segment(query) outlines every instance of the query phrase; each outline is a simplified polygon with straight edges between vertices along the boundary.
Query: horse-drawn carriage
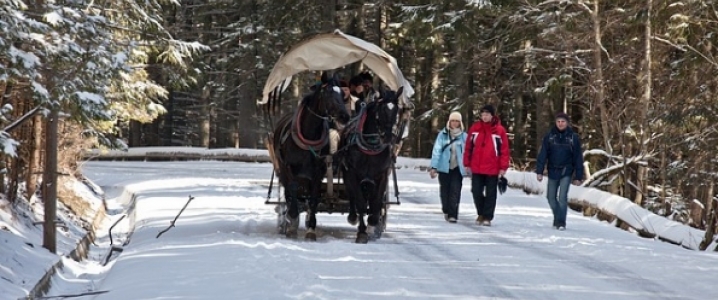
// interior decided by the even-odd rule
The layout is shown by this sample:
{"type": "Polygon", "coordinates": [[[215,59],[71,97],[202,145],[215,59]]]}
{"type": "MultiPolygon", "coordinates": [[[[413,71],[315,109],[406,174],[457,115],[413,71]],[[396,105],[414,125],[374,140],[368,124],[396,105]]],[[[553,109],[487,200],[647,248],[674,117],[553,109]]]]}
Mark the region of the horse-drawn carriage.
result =
{"type": "Polygon", "coordinates": [[[266,141],[274,169],[268,195],[267,204],[276,205],[279,231],[289,237],[297,237],[300,212],[305,212],[306,239],[316,240],[316,213],[347,213],[349,224],[358,225],[357,243],[366,243],[370,237],[367,231],[371,232],[374,238],[379,238],[386,227],[387,212],[390,205],[399,203],[394,165],[404,139],[407,134],[413,106],[410,99],[414,91],[399,69],[396,60],[376,45],[338,31],[319,35],[298,44],[281,56],[269,75],[260,103],[270,114],[281,107],[281,94],[287,88],[293,76],[304,71],[322,71],[322,77],[310,93],[301,100],[294,111],[280,117],[266,141]],[[355,115],[349,115],[336,75],[330,76],[327,72],[359,61],[384,82],[373,94],[372,99],[359,106],[355,115]],[[341,138],[336,153],[329,153],[330,127],[339,128],[341,138]],[[284,190],[275,201],[270,200],[275,173],[279,179],[280,187],[284,190]],[[390,202],[389,179],[393,179],[396,202],[390,202]]]}

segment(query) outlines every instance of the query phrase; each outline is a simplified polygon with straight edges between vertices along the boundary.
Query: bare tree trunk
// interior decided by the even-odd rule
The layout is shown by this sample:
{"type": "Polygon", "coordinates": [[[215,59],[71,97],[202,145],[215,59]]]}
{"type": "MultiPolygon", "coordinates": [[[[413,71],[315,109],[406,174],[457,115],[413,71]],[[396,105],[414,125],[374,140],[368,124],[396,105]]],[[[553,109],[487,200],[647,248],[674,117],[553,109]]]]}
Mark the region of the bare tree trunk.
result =
{"type": "MultiPolygon", "coordinates": [[[[713,196],[714,192],[714,180],[709,180],[709,185],[705,197],[706,201],[707,227],[705,231],[705,235],[699,246],[699,250],[706,250],[709,245],[713,242],[715,230],[715,222],[716,214],[713,196]]],[[[707,169],[711,170],[713,169],[710,165],[707,169]]],[[[707,173],[712,174],[712,170],[707,173]]]]}
{"type": "MultiPolygon", "coordinates": [[[[646,139],[648,135],[647,113],[649,109],[652,96],[652,42],[652,14],[653,0],[646,0],[646,11],[647,13],[645,22],[644,47],[644,57],[642,85],[643,85],[643,93],[641,99],[641,105],[639,110],[640,134],[639,155],[644,155],[646,151],[646,139]]],[[[637,190],[634,201],[637,205],[642,206],[643,195],[646,190],[644,183],[644,177],[646,172],[646,168],[639,164],[637,168],[636,181],[637,190]]]]}
{"type": "MultiPolygon", "coordinates": [[[[423,78],[419,74],[424,71],[422,66],[421,59],[415,60],[414,68],[418,68],[416,74],[416,79],[414,87],[416,92],[414,96],[416,105],[424,106],[426,101],[425,96],[423,84],[423,78]]],[[[417,134],[413,134],[414,138],[413,153],[412,152],[413,157],[421,157],[423,146],[423,134],[420,126],[413,126],[412,129],[417,134]]],[[[418,50],[414,53],[418,55],[418,50]]],[[[434,120],[431,121],[434,122],[434,120]]]]}
{"type": "Polygon", "coordinates": [[[333,31],[336,27],[336,12],[337,0],[325,0],[322,7],[322,25],[321,29],[324,33],[328,33],[333,31]]]}
{"type": "MultiPolygon", "coordinates": [[[[623,197],[630,199],[630,193],[631,189],[630,186],[628,162],[626,146],[625,138],[625,134],[620,134],[619,139],[621,154],[622,159],[623,157],[622,166],[622,171],[621,171],[623,179],[623,194],[618,194],[623,197]]],[[[618,125],[619,131],[624,127],[623,122],[619,118],[618,125]]]]}
{"type": "Polygon", "coordinates": [[[642,207],[643,205],[643,198],[645,191],[645,186],[644,182],[646,177],[647,169],[646,167],[642,165],[637,165],[636,184],[637,188],[634,200],[634,201],[637,205],[642,207]]]}
{"type": "Polygon", "coordinates": [[[598,105],[601,124],[601,129],[605,146],[605,150],[609,153],[613,152],[610,141],[611,139],[609,124],[610,120],[605,97],[605,85],[602,60],[603,46],[601,40],[602,35],[599,11],[600,4],[600,0],[593,0],[593,10],[590,12],[593,23],[594,37],[594,49],[593,47],[595,75],[593,81],[596,86],[596,101],[598,105]]]}
{"type": "Polygon", "coordinates": [[[207,83],[202,90],[202,94],[200,99],[201,119],[199,120],[200,124],[200,146],[205,148],[209,148],[210,144],[211,105],[210,100],[210,88],[207,83]]]}
{"type": "Polygon", "coordinates": [[[466,81],[467,87],[466,92],[467,90],[466,108],[467,112],[466,119],[464,123],[467,128],[471,126],[474,120],[475,116],[474,116],[476,87],[475,86],[474,80],[477,69],[478,58],[475,47],[472,45],[470,49],[473,51],[466,51],[469,53],[474,53],[471,57],[467,57],[474,62],[469,65],[469,69],[467,71],[466,81]]]}
{"type": "MultiPolygon", "coordinates": [[[[454,42],[455,47],[453,50],[454,57],[456,58],[456,72],[455,79],[458,84],[456,88],[456,97],[458,97],[459,101],[464,103],[468,102],[468,97],[469,95],[467,91],[468,84],[465,85],[461,83],[466,82],[467,75],[467,63],[470,59],[470,57],[467,57],[471,52],[464,51],[463,41],[456,39],[454,42]]],[[[466,124],[465,124],[465,126],[471,126],[466,124]]]]}
{"type": "Polygon", "coordinates": [[[652,42],[652,12],[653,0],[647,0],[647,5],[646,9],[647,13],[645,24],[645,31],[644,40],[645,38],[644,52],[643,79],[642,77],[643,93],[641,99],[641,109],[639,109],[640,116],[641,136],[641,153],[645,151],[646,125],[646,118],[652,96],[652,42]]]}
{"type": "Polygon", "coordinates": [[[564,66],[566,73],[570,75],[569,79],[565,80],[563,88],[564,89],[563,96],[563,112],[570,113],[568,108],[569,104],[573,102],[573,58],[567,57],[564,61],[564,66]]]}
{"type": "Polygon", "coordinates": [[[57,202],[57,188],[58,148],[58,138],[59,108],[52,108],[47,122],[46,131],[46,158],[43,183],[44,221],[43,234],[43,247],[47,249],[52,253],[56,253],[56,227],[55,223],[57,202]]]}
{"type": "MultiPolygon", "coordinates": [[[[3,100],[0,104],[4,105],[10,103],[11,99],[11,95],[13,88],[12,82],[8,81],[3,81],[3,87],[2,94],[0,94],[0,100],[3,100]]],[[[0,172],[0,193],[4,194],[8,191],[5,187],[5,172],[0,172]]],[[[8,167],[8,163],[9,159],[3,155],[0,155],[0,168],[5,169],[8,167]]],[[[15,199],[8,199],[11,203],[15,201],[15,199]]]]}
{"type": "Polygon", "coordinates": [[[387,17],[385,5],[382,0],[377,6],[376,11],[376,17],[375,32],[377,40],[377,44],[381,49],[386,49],[386,42],[383,34],[386,28],[387,22],[387,17]]]}
{"type": "Polygon", "coordinates": [[[667,172],[666,151],[665,142],[660,142],[661,154],[660,171],[660,175],[661,189],[660,194],[662,206],[664,209],[664,216],[670,215],[668,205],[669,202],[667,198],[666,192],[667,186],[666,188],[667,182],[667,172]]]}
{"type": "Polygon", "coordinates": [[[431,95],[438,95],[437,91],[440,81],[438,71],[438,62],[437,53],[431,50],[425,64],[426,71],[430,74],[426,79],[429,83],[428,88],[424,96],[426,97],[423,101],[431,101],[432,115],[431,128],[431,132],[427,138],[431,139],[443,126],[443,125],[439,117],[439,112],[442,101],[436,97],[436,98],[431,95]]]}
{"type": "Polygon", "coordinates": [[[42,138],[42,117],[40,114],[36,114],[33,118],[33,125],[32,149],[30,154],[28,166],[26,187],[28,199],[29,199],[35,194],[36,190],[37,178],[38,178],[37,174],[41,169],[41,160],[42,138]]]}
{"type": "MultiPolygon", "coordinates": [[[[349,33],[363,39],[365,38],[366,34],[365,6],[362,4],[357,4],[359,7],[352,12],[351,13],[350,28],[349,33]]],[[[349,67],[347,77],[351,78],[352,75],[360,72],[361,62],[356,62],[349,67]]]]}

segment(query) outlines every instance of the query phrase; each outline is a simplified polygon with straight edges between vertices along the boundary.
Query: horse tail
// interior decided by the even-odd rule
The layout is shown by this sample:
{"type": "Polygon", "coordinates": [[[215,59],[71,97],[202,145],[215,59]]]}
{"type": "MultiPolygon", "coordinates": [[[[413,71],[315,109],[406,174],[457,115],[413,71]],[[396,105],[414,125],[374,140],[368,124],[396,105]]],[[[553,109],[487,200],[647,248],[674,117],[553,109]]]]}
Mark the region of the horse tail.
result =
{"type": "Polygon", "coordinates": [[[270,158],[280,179],[282,178],[281,174],[283,173],[281,170],[286,167],[284,165],[284,160],[282,154],[281,149],[289,133],[289,128],[293,114],[289,113],[284,115],[279,119],[275,125],[274,131],[269,135],[267,143],[267,147],[270,154],[270,158]]]}
{"type": "Polygon", "coordinates": [[[279,168],[279,162],[276,155],[274,145],[275,145],[274,134],[273,132],[270,132],[267,137],[263,138],[268,151],[270,160],[273,165],[274,171],[275,173],[279,173],[280,169],[279,168]]]}

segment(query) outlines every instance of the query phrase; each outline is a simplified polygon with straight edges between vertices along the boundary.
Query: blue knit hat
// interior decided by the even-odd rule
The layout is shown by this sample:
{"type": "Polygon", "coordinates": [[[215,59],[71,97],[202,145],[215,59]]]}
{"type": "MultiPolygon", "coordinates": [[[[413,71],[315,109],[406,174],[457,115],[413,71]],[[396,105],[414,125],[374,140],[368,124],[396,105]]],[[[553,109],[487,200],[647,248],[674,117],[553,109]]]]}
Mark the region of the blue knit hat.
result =
{"type": "Polygon", "coordinates": [[[570,122],[570,118],[567,114],[563,112],[560,112],[555,115],[555,120],[562,119],[566,120],[566,122],[570,122]]]}

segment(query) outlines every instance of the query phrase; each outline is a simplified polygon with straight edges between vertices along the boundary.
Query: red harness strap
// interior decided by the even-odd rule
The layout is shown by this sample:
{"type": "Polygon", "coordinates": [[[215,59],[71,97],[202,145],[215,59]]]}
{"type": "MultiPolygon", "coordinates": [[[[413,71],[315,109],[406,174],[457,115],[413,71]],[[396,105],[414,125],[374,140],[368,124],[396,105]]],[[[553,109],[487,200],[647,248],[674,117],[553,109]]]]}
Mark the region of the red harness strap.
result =
{"type": "Polygon", "coordinates": [[[292,137],[295,142],[301,149],[306,150],[318,150],[322,148],[328,144],[328,130],[324,129],[322,131],[322,136],[317,140],[309,140],[304,137],[301,132],[300,124],[299,120],[302,115],[304,108],[302,104],[298,109],[293,122],[294,122],[293,128],[291,131],[292,137]]]}

